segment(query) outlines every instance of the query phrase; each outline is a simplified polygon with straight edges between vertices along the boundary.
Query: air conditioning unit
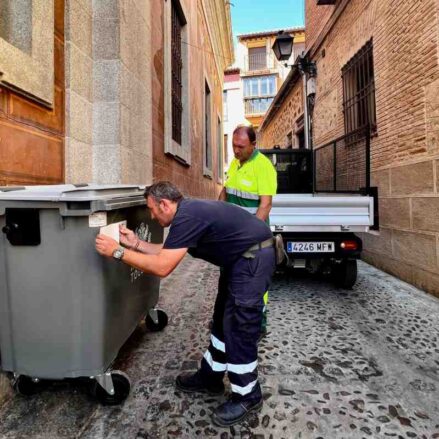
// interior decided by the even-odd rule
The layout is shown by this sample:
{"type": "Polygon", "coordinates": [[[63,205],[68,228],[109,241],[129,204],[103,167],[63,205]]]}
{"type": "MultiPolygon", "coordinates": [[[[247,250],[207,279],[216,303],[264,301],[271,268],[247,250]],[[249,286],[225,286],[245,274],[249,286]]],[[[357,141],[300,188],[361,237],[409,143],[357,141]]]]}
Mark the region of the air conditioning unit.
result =
{"type": "Polygon", "coordinates": [[[334,5],[336,2],[336,0],[317,0],[317,5],[334,5]]]}

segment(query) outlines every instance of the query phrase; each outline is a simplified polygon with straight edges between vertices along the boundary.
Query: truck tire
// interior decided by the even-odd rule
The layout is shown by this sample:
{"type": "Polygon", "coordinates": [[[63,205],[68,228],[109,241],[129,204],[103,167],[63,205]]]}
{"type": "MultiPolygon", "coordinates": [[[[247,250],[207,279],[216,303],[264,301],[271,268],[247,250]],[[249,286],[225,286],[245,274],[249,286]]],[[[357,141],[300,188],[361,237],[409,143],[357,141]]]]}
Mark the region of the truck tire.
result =
{"type": "Polygon", "coordinates": [[[341,288],[348,289],[352,289],[357,279],[357,260],[353,259],[346,259],[341,262],[333,267],[334,281],[336,285],[341,288]]]}

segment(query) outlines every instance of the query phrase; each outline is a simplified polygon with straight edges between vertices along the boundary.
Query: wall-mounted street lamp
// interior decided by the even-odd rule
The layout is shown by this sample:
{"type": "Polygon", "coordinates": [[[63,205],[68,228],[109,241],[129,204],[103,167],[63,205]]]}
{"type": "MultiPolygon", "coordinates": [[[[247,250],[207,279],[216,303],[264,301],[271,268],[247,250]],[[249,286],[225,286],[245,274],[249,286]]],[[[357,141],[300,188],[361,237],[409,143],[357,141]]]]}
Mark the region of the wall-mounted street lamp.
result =
{"type": "MultiPolygon", "coordinates": [[[[282,29],[278,34],[272,47],[272,49],[278,61],[287,61],[291,56],[293,48],[294,37],[290,35],[285,33],[282,29]]],[[[291,65],[286,63],[286,66],[299,68],[300,71],[309,74],[310,77],[316,77],[317,70],[315,62],[309,60],[300,54],[296,63],[291,65]]]]}
{"type": "MultiPolygon", "coordinates": [[[[287,66],[298,69],[302,75],[304,94],[304,119],[305,141],[305,148],[312,148],[312,145],[310,131],[311,120],[310,116],[314,106],[314,101],[316,89],[315,84],[315,79],[317,72],[317,67],[315,62],[311,61],[306,57],[302,55],[299,55],[294,65],[285,64],[287,66]]],[[[288,34],[286,34],[280,30],[272,47],[272,49],[278,61],[285,61],[289,59],[292,53],[294,38],[288,34]]]]}
{"type": "Polygon", "coordinates": [[[294,41],[294,37],[290,35],[285,33],[282,29],[278,34],[272,47],[272,49],[278,61],[285,61],[289,59],[291,55],[294,41]]]}

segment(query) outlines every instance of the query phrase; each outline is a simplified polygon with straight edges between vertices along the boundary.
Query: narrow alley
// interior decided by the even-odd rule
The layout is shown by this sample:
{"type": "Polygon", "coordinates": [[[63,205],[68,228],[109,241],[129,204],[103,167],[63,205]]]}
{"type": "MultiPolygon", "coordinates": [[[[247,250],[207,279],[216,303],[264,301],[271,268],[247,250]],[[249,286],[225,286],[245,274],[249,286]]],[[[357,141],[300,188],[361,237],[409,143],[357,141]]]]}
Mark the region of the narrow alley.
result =
{"type": "Polygon", "coordinates": [[[206,263],[189,258],[162,284],[160,304],[170,315],[170,324],[163,332],[149,333],[141,324],[119,355],[115,369],[126,371],[132,382],[132,392],[123,405],[116,407],[103,407],[95,403],[80,384],[53,384],[41,394],[28,398],[16,396],[0,409],[0,438],[160,438],[231,437],[260,439],[393,437],[398,438],[439,438],[439,405],[437,397],[439,386],[439,330],[437,324],[439,313],[439,300],[364,263],[360,263],[359,280],[353,291],[336,290],[327,280],[278,276],[274,280],[269,308],[269,334],[260,344],[260,373],[265,402],[262,412],[242,424],[226,429],[214,427],[210,421],[210,414],[220,398],[182,394],[174,389],[174,379],[178,372],[195,370],[208,341],[208,325],[216,291],[217,271],[206,263]]]}

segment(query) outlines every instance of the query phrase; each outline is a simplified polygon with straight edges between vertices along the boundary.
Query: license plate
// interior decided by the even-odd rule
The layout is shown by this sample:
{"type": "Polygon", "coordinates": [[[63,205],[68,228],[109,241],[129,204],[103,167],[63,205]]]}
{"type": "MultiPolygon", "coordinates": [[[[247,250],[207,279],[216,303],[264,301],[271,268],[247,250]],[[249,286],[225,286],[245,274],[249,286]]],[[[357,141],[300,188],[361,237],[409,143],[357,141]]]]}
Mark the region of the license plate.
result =
{"type": "Polygon", "coordinates": [[[335,252],[335,247],[334,242],[287,242],[287,251],[290,253],[331,253],[335,252]]]}

